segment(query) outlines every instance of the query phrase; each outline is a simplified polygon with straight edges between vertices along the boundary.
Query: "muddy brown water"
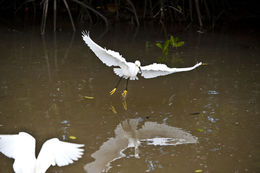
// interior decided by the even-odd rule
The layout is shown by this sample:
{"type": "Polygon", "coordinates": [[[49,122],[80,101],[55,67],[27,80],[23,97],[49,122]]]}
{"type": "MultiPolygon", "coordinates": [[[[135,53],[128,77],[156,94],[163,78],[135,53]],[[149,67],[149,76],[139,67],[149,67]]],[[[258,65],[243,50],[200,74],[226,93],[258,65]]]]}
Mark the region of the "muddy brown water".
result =
{"type": "MultiPolygon", "coordinates": [[[[177,50],[171,49],[168,55],[181,57],[182,62],[178,61],[175,65],[179,67],[191,66],[200,61],[207,62],[208,66],[202,66],[192,71],[173,74],[168,76],[151,79],[142,79],[129,82],[128,95],[125,108],[120,94],[126,85],[124,80],[117,91],[113,96],[108,95],[118,79],[110,68],[101,63],[82,41],[80,33],[73,34],[64,32],[58,32],[55,39],[52,33],[42,38],[37,31],[32,32],[28,31],[23,32],[10,29],[1,29],[0,50],[0,134],[12,134],[25,131],[33,135],[37,140],[37,154],[45,140],[54,137],[67,141],[85,144],[85,152],[83,158],[68,167],[52,167],[46,172],[70,172],[85,173],[84,166],[94,161],[91,154],[96,152],[107,141],[115,136],[114,131],[119,124],[126,120],[137,119],[143,124],[149,122],[180,128],[198,138],[198,143],[172,146],[155,146],[142,144],[139,148],[140,158],[131,157],[134,149],[128,149],[124,152],[126,156],[111,163],[111,167],[107,172],[136,173],[148,172],[169,173],[206,172],[210,173],[225,172],[260,172],[259,108],[260,70],[260,60],[259,37],[249,33],[207,33],[201,34],[194,32],[173,34],[185,41],[185,45],[177,50]],[[94,99],[84,98],[82,96],[94,97],[94,99]],[[70,139],[71,135],[77,139],[70,139]]],[[[92,31],[92,38],[98,43],[104,47],[119,51],[128,61],[133,61],[137,58],[145,65],[156,61],[161,54],[160,49],[153,45],[157,41],[164,40],[159,30],[145,32],[141,30],[135,34],[124,30],[110,31],[100,38],[100,33],[92,31]]],[[[0,172],[11,173],[13,160],[0,154],[0,172]]],[[[108,156],[104,153],[103,160],[108,156]]]]}

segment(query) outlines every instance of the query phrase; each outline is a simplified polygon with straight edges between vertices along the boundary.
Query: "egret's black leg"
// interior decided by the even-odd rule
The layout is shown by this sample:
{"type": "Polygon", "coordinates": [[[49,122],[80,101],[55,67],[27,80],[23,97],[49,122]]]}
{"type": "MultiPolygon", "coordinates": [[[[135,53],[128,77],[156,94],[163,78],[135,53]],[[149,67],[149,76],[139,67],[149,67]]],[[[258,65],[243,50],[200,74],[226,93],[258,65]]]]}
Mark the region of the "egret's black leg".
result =
{"type": "Polygon", "coordinates": [[[127,92],[129,78],[128,78],[126,82],[126,89],[125,89],[127,92]]]}
{"type": "Polygon", "coordinates": [[[120,83],[122,79],[122,78],[121,76],[117,83],[115,87],[116,89],[120,83]]]}
{"type": "Polygon", "coordinates": [[[114,89],[110,91],[110,95],[113,95],[121,81],[122,77],[121,76],[117,83],[114,89]]]}
{"type": "Polygon", "coordinates": [[[123,97],[126,97],[127,93],[127,90],[129,78],[128,78],[126,82],[126,87],[122,94],[123,97]]]}

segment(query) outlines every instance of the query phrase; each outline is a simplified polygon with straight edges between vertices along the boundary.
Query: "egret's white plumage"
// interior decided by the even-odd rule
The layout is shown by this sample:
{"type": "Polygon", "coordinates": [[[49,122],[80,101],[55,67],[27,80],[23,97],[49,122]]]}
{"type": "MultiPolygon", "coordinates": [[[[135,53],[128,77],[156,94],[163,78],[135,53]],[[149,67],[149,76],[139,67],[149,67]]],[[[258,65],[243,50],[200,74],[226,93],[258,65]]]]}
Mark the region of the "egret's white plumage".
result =
{"type": "Polygon", "coordinates": [[[180,68],[170,68],[168,67],[164,64],[159,64],[155,63],[145,66],[141,67],[142,73],[141,75],[145,78],[154,78],[159,76],[163,76],[174,73],[179,72],[190,71],[196,68],[202,64],[201,62],[196,64],[192,67],[180,68]]]}
{"type": "MultiPolygon", "coordinates": [[[[203,64],[201,62],[194,65],[195,66],[184,68],[170,68],[168,67],[164,64],[160,64],[154,63],[150,65],[145,66],[141,66],[140,60],[136,60],[133,64],[133,62],[128,62],[117,52],[103,48],[94,42],[90,37],[88,32],[83,32],[82,35],[84,41],[100,60],[105,64],[110,67],[111,66],[116,66],[120,68],[115,68],[113,69],[115,74],[126,79],[134,80],[138,80],[137,74],[140,73],[145,78],[153,78],[170,74],[178,72],[190,71],[203,64]]],[[[111,90],[112,94],[113,94],[115,90],[111,90]]]]}
{"type": "Polygon", "coordinates": [[[84,149],[80,148],[84,146],[83,144],[77,144],[66,142],[61,141],[57,138],[53,138],[46,141],[43,145],[37,158],[37,160],[35,156],[35,146],[36,142],[34,138],[29,134],[25,132],[20,132],[19,134],[11,135],[0,135],[0,152],[1,152],[8,157],[14,159],[13,170],[14,168],[15,173],[45,173],[48,168],[52,165],[53,166],[57,165],[58,166],[63,166],[68,165],[79,159],[83,154],[84,149]]]}

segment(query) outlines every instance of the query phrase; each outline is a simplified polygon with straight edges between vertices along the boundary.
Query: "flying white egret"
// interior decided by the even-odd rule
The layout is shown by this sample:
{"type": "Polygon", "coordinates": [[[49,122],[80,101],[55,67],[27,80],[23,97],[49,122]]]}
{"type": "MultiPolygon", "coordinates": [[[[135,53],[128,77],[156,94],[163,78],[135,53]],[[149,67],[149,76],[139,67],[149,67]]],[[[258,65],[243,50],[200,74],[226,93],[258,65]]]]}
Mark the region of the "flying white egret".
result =
{"type": "Polygon", "coordinates": [[[155,63],[145,66],[141,66],[140,60],[136,60],[133,64],[133,62],[128,62],[117,52],[103,48],[94,42],[90,37],[88,32],[82,32],[82,36],[84,41],[100,60],[105,64],[110,67],[111,66],[116,66],[120,68],[115,68],[113,69],[115,74],[119,76],[120,76],[120,78],[116,85],[114,89],[110,91],[110,95],[111,95],[116,91],[119,84],[122,78],[124,78],[127,80],[126,85],[126,87],[122,94],[125,97],[127,94],[127,90],[128,80],[138,80],[137,74],[140,73],[145,78],[154,78],[159,76],[163,76],[174,73],[179,72],[190,71],[203,64],[201,62],[196,64],[192,67],[180,68],[170,68],[168,67],[164,64],[159,64],[155,63]]]}
{"type": "Polygon", "coordinates": [[[46,141],[43,145],[37,158],[37,160],[35,156],[35,146],[36,142],[34,138],[29,134],[25,132],[19,132],[19,134],[9,135],[0,135],[0,152],[1,152],[8,157],[14,159],[13,168],[15,173],[45,173],[46,171],[51,165],[54,166],[56,165],[60,167],[63,166],[68,165],[79,159],[83,154],[84,149],[80,148],[84,146],[84,144],[77,144],[66,142],[61,141],[57,138],[53,138],[46,141]]]}

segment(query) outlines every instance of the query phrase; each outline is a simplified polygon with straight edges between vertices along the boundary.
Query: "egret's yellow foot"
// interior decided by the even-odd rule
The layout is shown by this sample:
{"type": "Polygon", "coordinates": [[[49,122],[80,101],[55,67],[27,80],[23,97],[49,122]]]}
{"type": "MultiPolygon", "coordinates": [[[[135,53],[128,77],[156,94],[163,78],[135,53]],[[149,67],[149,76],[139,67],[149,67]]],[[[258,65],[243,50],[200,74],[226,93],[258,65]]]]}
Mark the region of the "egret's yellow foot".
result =
{"type": "Polygon", "coordinates": [[[113,95],[115,92],[117,88],[114,88],[114,89],[110,91],[110,95],[113,95]]]}
{"type": "Polygon", "coordinates": [[[126,97],[127,95],[127,90],[124,90],[122,94],[123,97],[126,97]]]}

